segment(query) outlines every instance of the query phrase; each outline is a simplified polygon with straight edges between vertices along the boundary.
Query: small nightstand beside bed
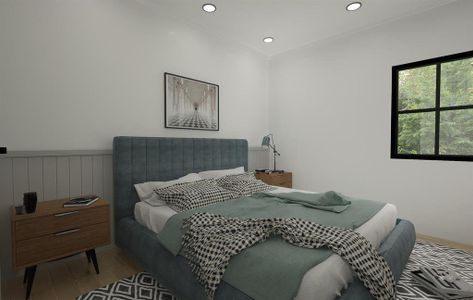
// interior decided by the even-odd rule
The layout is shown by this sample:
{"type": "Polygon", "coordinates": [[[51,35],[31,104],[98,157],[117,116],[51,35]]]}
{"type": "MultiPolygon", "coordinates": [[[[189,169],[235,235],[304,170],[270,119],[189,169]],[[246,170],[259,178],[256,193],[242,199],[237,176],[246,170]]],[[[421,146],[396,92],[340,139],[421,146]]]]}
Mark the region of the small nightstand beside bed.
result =
{"type": "MultiPolygon", "coordinates": [[[[242,166],[247,167],[248,146],[246,140],[201,139],[156,138],[118,137],[114,141],[115,231],[117,244],[122,247],[165,286],[171,290],[179,299],[207,299],[205,291],[196,279],[186,259],[180,255],[175,256],[160,242],[157,235],[163,228],[167,220],[176,213],[167,206],[153,207],[139,200],[135,191],[134,184],[150,181],[163,181],[175,179],[190,173],[213,169],[227,169],[242,166]]],[[[415,242],[415,233],[411,222],[397,219],[397,211],[393,205],[387,204],[367,221],[356,229],[376,246],[380,245],[379,252],[386,260],[396,280],[399,278],[415,242]]],[[[349,266],[337,255],[329,255],[327,259],[307,271],[302,279],[297,295],[297,299],[334,299],[337,293],[342,293],[341,299],[371,299],[370,293],[357,278],[351,283],[353,276],[349,266]]],[[[252,299],[247,294],[227,283],[224,277],[215,294],[215,299],[252,299]]],[[[271,193],[287,192],[288,189],[280,188],[271,193]]]]}
{"type": "Polygon", "coordinates": [[[61,199],[39,202],[34,213],[26,214],[16,214],[16,210],[12,206],[11,213],[12,243],[13,265],[15,270],[25,269],[24,281],[27,285],[26,298],[28,300],[33,284],[37,265],[80,253],[85,252],[88,260],[93,262],[97,274],[100,272],[94,248],[110,244],[110,206],[107,200],[100,199],[89,206],[79,207],[63,207],[64,203],[70,199],[61,199]]]}

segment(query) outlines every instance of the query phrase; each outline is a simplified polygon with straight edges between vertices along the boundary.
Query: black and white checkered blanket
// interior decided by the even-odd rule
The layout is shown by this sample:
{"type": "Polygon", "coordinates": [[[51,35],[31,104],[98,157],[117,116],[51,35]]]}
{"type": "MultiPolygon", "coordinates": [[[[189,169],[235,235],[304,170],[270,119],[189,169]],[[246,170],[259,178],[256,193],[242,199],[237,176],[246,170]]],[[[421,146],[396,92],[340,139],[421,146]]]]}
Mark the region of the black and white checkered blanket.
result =
{"type": "Polygon", "coordinates": [[[368,289],[374,298],[390,300],[395,298],[395,281],[391,271],[385,260],[377,251],[368,240],[353,230],[326,226],[295,218],[250,219],[228,218],[219,215],[207,213],[197,213],[185,220],[183,226],[186,231],[183,240],[186,258],[190,261],[193,271],[205,289],[210,299],[212,299],[228,265],[230,258],[245,249],[274,235],[279,235],[286,241],[299,247],[312,248],[327,247],[339,255],[350,264],[353,270],[368,289]]]}

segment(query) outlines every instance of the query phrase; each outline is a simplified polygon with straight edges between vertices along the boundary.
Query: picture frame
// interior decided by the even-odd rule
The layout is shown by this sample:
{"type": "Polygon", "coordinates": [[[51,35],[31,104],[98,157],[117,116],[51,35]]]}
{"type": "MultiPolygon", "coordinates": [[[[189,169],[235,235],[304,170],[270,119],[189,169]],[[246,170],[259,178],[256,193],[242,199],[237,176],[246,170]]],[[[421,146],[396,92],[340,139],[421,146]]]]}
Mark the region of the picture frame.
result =
{"type": "Polygon", "coordinates": [[[164,94],[165,128],[180,129],[198,130],[215,131],[219,131],[219,85],[166,72],[164,74],[164,94]]]}

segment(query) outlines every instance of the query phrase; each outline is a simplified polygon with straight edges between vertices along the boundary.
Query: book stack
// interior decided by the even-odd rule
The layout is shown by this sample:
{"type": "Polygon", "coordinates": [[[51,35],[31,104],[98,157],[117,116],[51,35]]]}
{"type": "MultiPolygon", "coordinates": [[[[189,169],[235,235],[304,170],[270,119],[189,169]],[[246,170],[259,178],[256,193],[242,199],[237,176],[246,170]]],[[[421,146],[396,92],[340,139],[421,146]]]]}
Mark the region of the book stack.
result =
{"type": "Polygon", "coordinates": [[[82,207],[91,205],[99,199],[100,198],[95,195],[87,195],[89,196],[84,196],[80,197],[72,198],[68,201],[64,203],[63,207],[82,207]]]}
{"type": "Polygon", "coordinates": [[[455,271],[447,268],[433,268],[421,267],[420,270],[412,271],[413,278],[424,287],[428,290],[440,296],[444,299],[452,300],[455,299],[473,299],[473,286],[468,283],[460,277],[458,275],[455,271]]]}

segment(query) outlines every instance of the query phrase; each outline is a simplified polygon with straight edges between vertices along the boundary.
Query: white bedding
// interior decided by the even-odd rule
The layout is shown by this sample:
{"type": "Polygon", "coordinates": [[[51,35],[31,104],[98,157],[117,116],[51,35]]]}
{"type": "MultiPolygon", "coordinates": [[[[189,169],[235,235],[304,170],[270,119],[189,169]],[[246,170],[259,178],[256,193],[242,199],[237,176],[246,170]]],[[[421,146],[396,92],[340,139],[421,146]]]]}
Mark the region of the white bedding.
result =
{"type": "MultiPolygon", "coordinates": [[[[312,300],[330,300],[335,299],[348,284],[353,281],[353,274],[348,264],[338,254],[333,254],[326,260],[309,270],[303,277],[296,299],[301,300],[311,299],[312,300]]],[[[356,230],[366,238],[374,245],[378,247],[383,239],[391,232],[395,225],[397,214],[397,208],[391,204],[387,204],[374,216],[356,230]]],[[[158,234],[164,227],[168,219],[177,212],[166,206],[154,207],[144,202],[138,202],[135,206],[134,212],[135,218],[138,222],[158,234]]],[[[272,193],[281,193],[295,191],[299,190],[283,188],[278,188],[272,193]]]]}

